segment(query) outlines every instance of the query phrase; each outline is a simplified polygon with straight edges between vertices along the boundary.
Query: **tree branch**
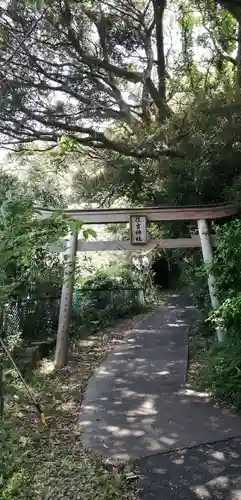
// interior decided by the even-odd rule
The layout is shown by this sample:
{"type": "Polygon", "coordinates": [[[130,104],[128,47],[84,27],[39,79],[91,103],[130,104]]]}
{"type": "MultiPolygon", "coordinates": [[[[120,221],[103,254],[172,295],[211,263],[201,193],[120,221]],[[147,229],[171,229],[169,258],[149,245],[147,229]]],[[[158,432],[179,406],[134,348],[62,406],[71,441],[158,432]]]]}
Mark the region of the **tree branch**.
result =
{"type": "Polygon", "coordinates": [[[156,33],[156,39],[157,57],[158,63],[157,67],[158,77],[158,98],[159,120],[163,121],[168,114],[168,109],[166,105],[166,99],[165,76],[165,65],[164,44],[163,23],[163,19],[164,13],[166,6],[166,0],[153,0],[154,15],[155,19],[156,33]]]}
{"type": "MultiPolygon", "coordinates": [[[[68,12],[65,11],[63,17],[63,21],[67,29],[67,33],[64,33],[73,46],[80,57],[81,57],[82,61],[90,67],[98,69],[102,69],[113,74],[118,77],[125,80],[136,83],[143,82],[143,74],[141,73],[129,71],[124,68],[117,67],[113,64],[94,56],[85,53],[80,44],[79,40],[70,24],[71,18],[69,19],[68,12]]],[[[51,23],[55,28],[59,30],[57,26],[51,23]]],[[[60,32],[63,34],[63,31],[60,32]]]]}
{"type": "MultiPolygon", "coordinates": [[[[154,28],[155,24],[154,21],[146,32],[145,41],[144,46],[145,44],[145,50],[147,62],[144,74],[145,76],[145,82],[143,86],[142,97],[142,109],[143,119],[145,123],[151,123],[150,96],[152,93],[149,93],[149,88],[152,92],[152,88],[150,84],[152,82],[151,77],[152,70],[153,66],[153,59],[154,61],[152,46],[152,32],[154,28]]],[[[155,99],[154,100],[155,103],[155,99]]]]}
{"type": "MultiPolygon", "coordinates": [[[[125,118],[126,121],[134,132],[138,132],[140,126],[139,124],[132,114],[130,109],[128,105],[123,98],[120,90],[114,77],[113,73],[109,70],[109,85],[111,88],[117,104],[118,104],[121,113],[125,118]]],[[[109,64],[108,44],[107,35],[106,24],[106,20],[101,9],[100,12],[100,19],[98,23],[96,22],[95,24],[99,34],[100,44],[103,52],[104,60],[109,64]]]]}

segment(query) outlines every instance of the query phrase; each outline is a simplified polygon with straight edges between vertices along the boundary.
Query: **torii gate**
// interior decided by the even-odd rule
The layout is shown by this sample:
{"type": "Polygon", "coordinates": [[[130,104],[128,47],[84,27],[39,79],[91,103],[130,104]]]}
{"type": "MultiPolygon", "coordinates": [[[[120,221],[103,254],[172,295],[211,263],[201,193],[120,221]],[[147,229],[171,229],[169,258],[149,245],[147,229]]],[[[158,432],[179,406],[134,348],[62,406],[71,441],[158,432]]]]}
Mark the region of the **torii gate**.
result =
{"type": "MultiPolygon", "coordinates": [[[[237,206],[230,204],[178,207],[119,208],[99,209],[69,209],[63,211],[76,220],[80,220],[85,224],[130,223],[130,241],[90,241],[78,240],[78,233],[70,234],[65,250],[66,260],[66,270],[62,289],[57,340],[56,359],[58,355],[58,345],[62,345],[62,340],[65,339],[67,351],[68,334],[72,305],[73,288],[76,252],[97,251],[137,251],[150,250],[156,248],[190,248],[201,247],[204,263],[211,263],[213,256],[213,246],[215,246],[215,236],[209,233],[208,220],[213,220],[231,216],[238,213],[237,206]],[[170,221],[176,220],[196,220],[199,234],[189,238],[148,240],[147,222],[170,221]]],[[[215,277],[208,273],[208,285],[212,307],[216,308],[219,304],[215,292],[215,277]]],[[[45,217],[51,216],[53,210],[40,208],[39,212],[45,217]]],[[[221,329],[217,331],[218,340],[223,341],[224,333],[221,329]]]]}

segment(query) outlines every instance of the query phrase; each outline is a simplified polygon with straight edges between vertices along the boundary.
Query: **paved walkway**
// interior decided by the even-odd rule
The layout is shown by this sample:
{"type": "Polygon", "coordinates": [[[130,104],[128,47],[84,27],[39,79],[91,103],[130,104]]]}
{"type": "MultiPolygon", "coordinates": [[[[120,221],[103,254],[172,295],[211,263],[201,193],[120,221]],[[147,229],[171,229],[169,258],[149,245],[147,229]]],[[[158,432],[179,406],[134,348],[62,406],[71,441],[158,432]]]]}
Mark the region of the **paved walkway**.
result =
{"type": "MultiPolygon", "coordinates": [[[[123,342],[111,352],[90,381],[82,404],[79,422],[84,445],[112,460],[137,460],[144,475],[143,483],[153,480],[153,467],[157,469],[170,492],[159,491],[157,496],[144,495],[142,499],[197,498],[223,498],[218,496],[174,496],[168,479],[178,468],[171,464],[177,462],[181,471],[181,457],[174,454],[176,450],[198,450],[198,445],[226,440],[241,436],[241,417],[231,411],[217,407],[209,401],[207,395],[194,392],[185,387],[188,347],[188,328],[196,316],[196,311],[180,295],[171,295],[165,306],[161,307],[141,321],[137,328],[127,333],[123,342]],[[153,465],[157,459],[157,468],[153,465]],[[147,470],[150,475],[149,481],[147,470]]],[[[185,456],[192,456],[193,451],[185,451],[185,456]]]]}
{"type": "Polygon", "coordinates": [[[211,444],[200,445],[193,448],[186,448],[175,452],[171,452],[143,458],[137,464],[137,469],[140,474],[139,486],[140,490],[140,500],[241,500],[241,438],[232,438],[225,441],[218,441],[211,444]]]}

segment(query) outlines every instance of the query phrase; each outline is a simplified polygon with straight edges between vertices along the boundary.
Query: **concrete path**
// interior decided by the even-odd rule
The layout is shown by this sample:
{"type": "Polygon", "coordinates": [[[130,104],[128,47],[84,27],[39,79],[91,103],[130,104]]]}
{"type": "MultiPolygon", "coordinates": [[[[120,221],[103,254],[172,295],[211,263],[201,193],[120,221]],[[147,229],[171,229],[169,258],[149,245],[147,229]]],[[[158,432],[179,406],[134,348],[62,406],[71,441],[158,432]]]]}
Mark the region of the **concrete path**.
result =
{"type": "MultiPolygon", "coordinates": [[[[170,464],[169,452],[180,449],[186,449],[199,445],[241,436],[241,418],[227,409],[221,409],[210,402],[207,395],[194,392],[185,387],[185,382],[188,351],[188,329],[196,314],[195,309],[189,305],[185,299],[178,295],[172,295],[165,305],[141,321],[137,328],[127,333],[123,342],[111,352],[90,381],[82,404],[79,424],[84,445],[110,459],[133,460],[160,454],[163,460],[170,464]]],[[[152,498],[163,498],[160,495],[152,498]]],[[[153,497],[142,497],[148,500],[153,497]]],[[[170,498],[164,495],[164,499],[170,498]]]]}
{"type": "Polygon", "coordinates": [[[166,453],[144,458],[138,462],[138,471],[141,475],[138,485],[140,489],[140,500],[234,500],[241,500],[241,438],[234,438],[226,441],[222,441],[173,452],[166,453]]]}

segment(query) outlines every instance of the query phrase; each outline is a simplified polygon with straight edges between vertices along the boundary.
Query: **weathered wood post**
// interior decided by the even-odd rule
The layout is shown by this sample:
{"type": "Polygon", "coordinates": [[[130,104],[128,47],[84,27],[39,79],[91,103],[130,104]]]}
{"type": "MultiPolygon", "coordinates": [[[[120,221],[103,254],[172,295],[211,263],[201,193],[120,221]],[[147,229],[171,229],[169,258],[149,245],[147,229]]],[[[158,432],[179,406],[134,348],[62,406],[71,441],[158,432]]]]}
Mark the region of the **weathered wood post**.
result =
{"type": "Polygon", "coordinates": [[[0,419],[3,418],[4,408],[4,363],[4,356],[2,352],[0,352],[0,419]]]}
{"type": "Polygon", "coordinates": [[[145,302],[144,292],[143,289],[139,289],[138,292],[138,299],[141,306],[144,306],[145,302]]]}
{"type": "Polygon", "coordinates": [[[59,318],[55,357],[55,364],[57,368],[61,368],[67,364],[68,357],[69,330],[71,317],[73,292],[74,278],[76,256],[78,239],[78,232],[70,233],[66,246],[64,257],[65,262],[64,265],[64,279],[62,288],[59,318]]]}
{"type": "MultiPolygon", "coordinates": [[[[213,257],[213,252],[210,234],[207,220],[203,219],[197,221],[198,228],[201,244],[203,259],[205,264],[211,264],[213,257]]],[[[208,270],[208,285],[211,302],[212,308],[217,308],[219,305],[219,301],[217,297],[216,292],[215,278],[212,273],[208,270]]],[[[218,341],[221,342],[224,340],[225,334],[225,330],[219,327],[216,330],[218,341]]]]}
{"type": "MultiPolygon", "coordinates": [[[[0,347],[0,418],[3,418],[4,408],[4,354],[0,347]]],[[[1,303],[0,312],[0,336],[3,335],[4,323],[4,309],[2,304],[1,303]]]]}

